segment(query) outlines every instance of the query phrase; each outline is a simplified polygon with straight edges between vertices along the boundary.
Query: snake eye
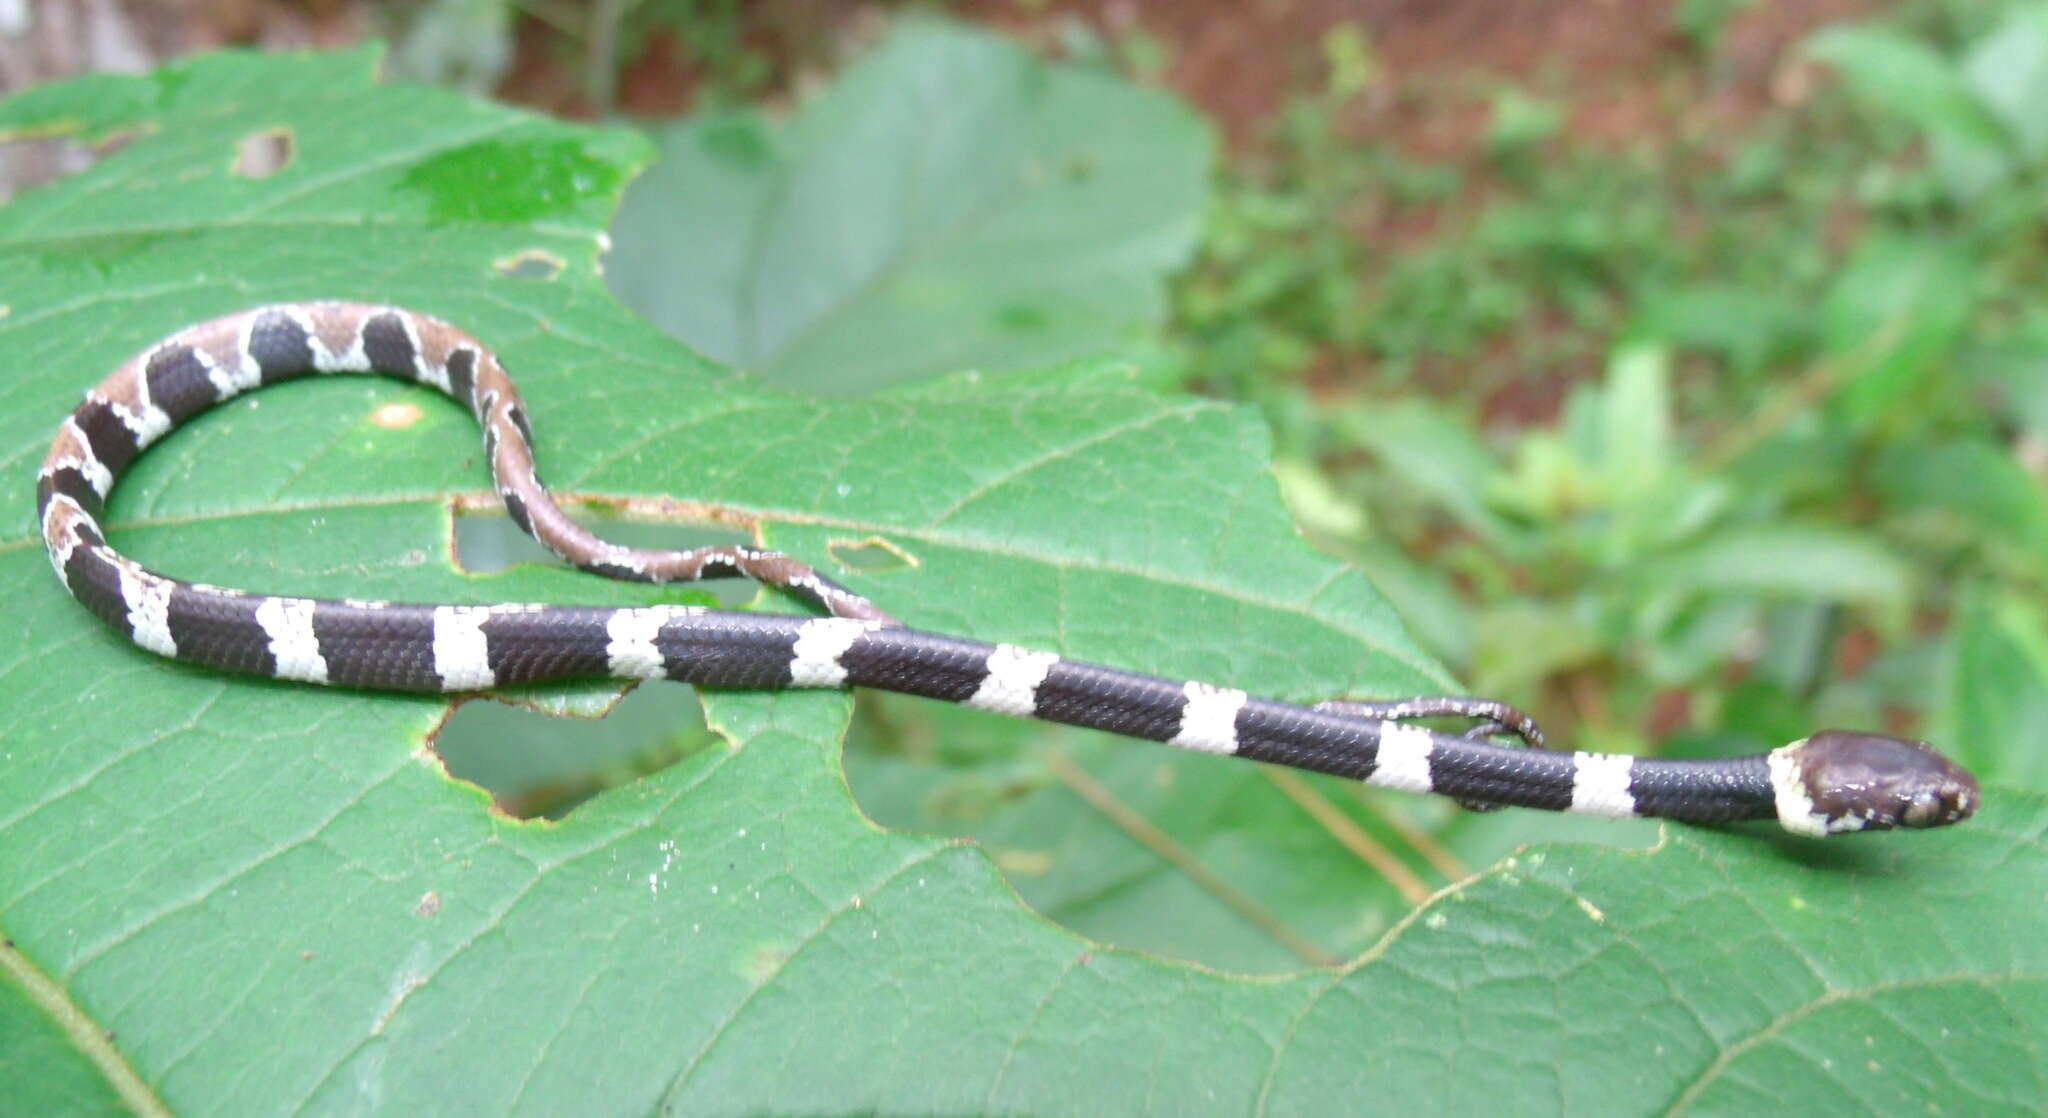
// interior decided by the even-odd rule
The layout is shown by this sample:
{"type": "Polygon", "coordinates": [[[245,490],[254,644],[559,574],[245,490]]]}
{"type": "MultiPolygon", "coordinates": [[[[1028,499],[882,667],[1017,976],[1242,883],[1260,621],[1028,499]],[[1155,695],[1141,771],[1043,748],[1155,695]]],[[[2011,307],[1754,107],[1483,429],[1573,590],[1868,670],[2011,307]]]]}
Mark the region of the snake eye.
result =
{"type": "Polygon", "coordinates": [[[1921,792],[1909,798],[1899,816],[1905,826],[1927,826],[1940,821],[1944,814],[1944,806],[1941,795],[1931,790],[1921,792]]]}

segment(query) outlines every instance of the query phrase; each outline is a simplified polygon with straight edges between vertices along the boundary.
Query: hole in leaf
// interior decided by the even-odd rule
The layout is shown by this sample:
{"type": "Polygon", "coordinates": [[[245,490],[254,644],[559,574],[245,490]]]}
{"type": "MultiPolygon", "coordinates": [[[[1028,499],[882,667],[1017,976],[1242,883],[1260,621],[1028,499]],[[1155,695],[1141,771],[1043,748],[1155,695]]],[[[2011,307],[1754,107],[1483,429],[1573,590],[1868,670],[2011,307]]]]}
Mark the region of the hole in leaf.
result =
{"type": "Polygon", "coordinates": [[[565,268],[565,261],[557,255],[538,249],[527,249],[499,260],[493,265],[503,274],[513,278],[543,280],[553,279],[565,268]]]}
{"type": "Polygon", "coordinates": [[[451,775],[486,789],[500,810],[513,817],[559,819],[596,794],[654,773],[721,741],[707,725],[694,689],[679,683],[656,681],[640,684],[596,715],[559,717],[502,701],[480,700],[463,703],[446,721],[434,739],[434,749],[451,775]]]}
{"type": "Polygon", "coordinates": [[[117,128],[90,138],[80,138],[73,123],[34,134],[18,133],[0,137],[0,203],[20,193],[78,173],[122,149],[139,136],[155,130],[153,125],[117,128]]]}
{"type": "Polygon", "coordinates": [[[256,131],[245,136],[238,142],[233,168],[235,174],[244,178],[257,179],[268,178],[284,168],[293,159],[294,149],[292,134],[287,128],[275,127],[256,131]]]}
{"type": "Polygon", "coordinates": [[[865,574],[882,573],[913,568],[919,565],[915,556],[891,541],[876,535],[859,540],[834,540],[827,545],[827,553],[845,570],[865,574]]]}

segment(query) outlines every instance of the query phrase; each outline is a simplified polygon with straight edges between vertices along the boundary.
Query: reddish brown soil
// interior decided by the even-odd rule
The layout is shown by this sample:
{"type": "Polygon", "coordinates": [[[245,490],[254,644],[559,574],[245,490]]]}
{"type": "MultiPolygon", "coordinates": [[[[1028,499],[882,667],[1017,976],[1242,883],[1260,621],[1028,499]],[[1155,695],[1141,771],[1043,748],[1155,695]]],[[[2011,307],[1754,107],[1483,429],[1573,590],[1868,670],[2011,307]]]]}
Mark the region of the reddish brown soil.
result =
{"type": "MultiPolygon", "coordinates": [[[[1110,40],[1140,30],[1163,47],[1166,84],[1219,123],[1234,148],[1249,144],[1291,91],[1322,76],[1322,37],[1339,24],[1356,24],[1371,46],[1379,78],[1356,102],[1348,125],[1425,157],[1458,158],[1486,122],[1485,92],[1508,79],[1571,106],[1570,127],[1578,137],[1617,142],[1735,127],[1800,84],[1786,79],[1787,48],[1814,27],[1877,7],[1881,0],[1784,0],[1756,3],[1732,20],[1710,64],[1684,64],[1687,47],[1669,28],[1673,0],[961,0],[947,10],[1050,46],[1062,25],[1079,20],[1110,40]]],[[[377,31],[384,6],[365,0],[32,0],[31,30],[0,53],[0,85],[13,87],[107,64],[126,68],[178,53],[235,42],[267,46],[334,45],[377,31]],[[107,40],[128,45],[118,58],[103,57],[107,40]]],[[[861,0],[751,0],[741,8],[741,39],[769,61],[769,90],[800,88],[877,34],[890,14],[917,6],[861,0]]],[[[590,115],[585,45],[560,29],[597,10],[597,0],[551,0],[551,24],[527,15],[518,26],[516,62],[499,92],[510,100],[569,116],[590,115]]],[[[703,69],[677,37],[657,29],[621,45],[616,103],[629,114],[665,117],[689,109],[703,69]]]]}
{"type": "MultiPolygon", "coordinates": [[[[1880,0],[1785,0],[1755,4],[1731,20],[1710,64],[1693,64],[1687,44],[1671,28],[1672,0],[963,0],[950,11],[1052,48],[1063,24],[1079,20],[1109,40],[1140,31],[1161,45],[1167,65],[1162,81],[1219,123],[1233,147],[1249,143],[1292,91],[1322,76],[1322,37],[1345,22],[1362,28],[1380,72],[1375,90],[1359,99],[1353,126],[1401,142],[1412,154],[1442,158],[1460,156],[1486,121],[1484,92],[1502,80],[1529,86],[1572,107],[1570,127],[1581,138],[1616,142],[1738,126],[1798,85],[1785,79],[1788,48],[1814,28],[1880,7],[1880,0]]],[[[772,60],[771,87],[796,86],[875,36],[889,14],[907,6],[846,0],[761,0],[744,8],[743,40],[772,60]]],[[[675,37],[655,31],[622,64],[618,105],[635,115],[668,116],[689,108],[701,67],[675,37]]],[[[500,94],[557,113],[580,115],[590,110],[560,34],[529,18],[522,27],[518,62],[500,94]]]]}

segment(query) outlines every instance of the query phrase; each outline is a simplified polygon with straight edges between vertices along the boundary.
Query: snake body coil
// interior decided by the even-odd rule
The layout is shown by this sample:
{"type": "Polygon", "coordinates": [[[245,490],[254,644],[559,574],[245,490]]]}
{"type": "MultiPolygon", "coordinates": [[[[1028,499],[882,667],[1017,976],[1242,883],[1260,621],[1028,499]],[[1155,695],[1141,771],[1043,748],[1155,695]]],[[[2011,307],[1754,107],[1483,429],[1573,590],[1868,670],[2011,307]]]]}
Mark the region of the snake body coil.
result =
{"type": "Polygon", "coordinates": [[[38,477],[38,513],[50,560],[69,591],[101,619],[149,651],[209,667],[347,687],[455,693],[567,677],[664,678],[727,688],[872,687],[1364,780],[1372,784],[1485,804],[1709,822],[1774,817],[1796,834],[1942,825],[1968,817],[1979,802],[1975,779],[1923,743],[1831,730],[1764,754],[1700,762],[1513,747],[1484,740],[1507,731],[1538,741],[1527,718],[1502,705],[1454,698],[1295,706],[1204,683],[1166,679],[1063,659],[1059,655],[906,629],[865,599],[787,555],[742,546],[656,552],[615,546],[565,517],[536,476],[531,435],[519,394],[491,351],[452,325],[403,309],[327,301],[257,308],[186,328],[131,359],[94,388],[62,424],[38,477]],[[831,615],[808,618],[674,606],[611,608],[542,604],[426,605],[268,596],[174,579],[151,572],[108,546],[98,522],[115,478],[143,449],[198,412],[247,391],[301,374],[374,371],[434,386],[468,408],[480,423],[495,485],[515,523],[579,569],[652,583],[740,574],[789,591],[831,615]],[[1428,730],[1402,720],[1448,712],[1482,720],[1467,737],[1428,730]]]}

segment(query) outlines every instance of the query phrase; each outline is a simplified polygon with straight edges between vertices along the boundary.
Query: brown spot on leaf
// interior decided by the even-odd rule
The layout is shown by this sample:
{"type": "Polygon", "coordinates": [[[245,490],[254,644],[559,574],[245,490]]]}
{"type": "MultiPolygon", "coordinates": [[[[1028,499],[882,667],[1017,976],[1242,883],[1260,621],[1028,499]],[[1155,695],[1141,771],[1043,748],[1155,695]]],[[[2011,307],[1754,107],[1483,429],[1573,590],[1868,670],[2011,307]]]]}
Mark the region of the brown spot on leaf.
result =
{"type": "Polygon", "coordinates": [[[763,946],[750,953],[745,968],[748,976],[756,983],[764,983],[773,977],[789,959],[790,952],[779,947],[763,946]]]}

